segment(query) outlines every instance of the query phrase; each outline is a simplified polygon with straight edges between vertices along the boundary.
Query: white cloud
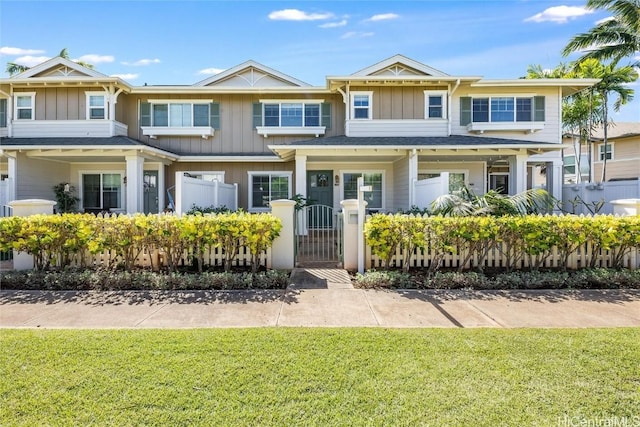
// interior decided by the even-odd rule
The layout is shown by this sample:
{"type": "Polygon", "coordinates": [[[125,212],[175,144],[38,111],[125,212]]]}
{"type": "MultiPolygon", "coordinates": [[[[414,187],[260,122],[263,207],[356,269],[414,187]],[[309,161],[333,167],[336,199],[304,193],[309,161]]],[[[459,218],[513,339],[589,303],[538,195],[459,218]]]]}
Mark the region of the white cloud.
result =
{"type": "Polygon", "coordinates": [[[599,20],[594,23],[597,25],[599,25],[605,23],[609,21],[615,20],[616,18],[612,16],[611,16],[599,20]]]}
{"type": "Polygon", "coordinates": [[[359,32],[351,31],[346,33],[341,36],[342,39],[357,38],[371,37],[376,33],[372,32],[359,32]]]}
{"type": "Polygon", "coordinates": [[[370,21],[374,22],[379,21],[396,19],[400,16],[394,13],[386,13],[384,14],[377,14],[366,20],[366,21],[370,21]]]}
{"type": "Polygon", "coordinates": [[[296,9],[285,9],[277,11],[272,12],[267,16],[272,20],[302,21],[306,21],[323,20],[330,19],[335,16],[331,13],[309,13],[296,9]]]}
{"type": "Polygon", "coordinates": [[[207,68],[198,71],[197,74],[202,75],[213,75],[218,74],[223,71],[224,71],[224,69],[214,68],[207,68]]]}
{"type": "Polygon", "coordinates": [[[137,79],[139,76],[139,74],[129,73],[127,74],[112,74],[111,77],[116,77],[120,78],[124,80],[130,80],[137,79]]]}
{"type": "Polygon", "coordinates": [[[114,61],[114,57],[110,55],[87,54],[73,60],[74,61],[80,61],[92,64],[106,63],[110,63],[114,61]]]}
{"type": "Polygon", "coordinates": [[[584,7],[576,6],[570,6],[563,5],[547,8],[542,12],[527,18],[523,21],[528,22],[554,22],[560,24],[566,23],[570,20],[578,18],[578,17],[590,14],[594,12],[593,10],[589,10],[584,7]]]}
{"type": "Polygon", "coordinates": [[[342,27],[347,25],[347,20],[345,19],[341,20],[343,21],[327,23],[320,25],[319,24],[319,28],[331,28],[342,27]]]}
{"type": "Polygon", "coordinates": [[[22,65],[28,67],[32,67],[44,62],[50,59],[50,57],[46,56],[35,56],[28,55],[16,58],[13,62],[17,64],[22,65]]]}
{"type": "Polygon", "coordinates": [[[0,47],[0,55],[11,55],[15,56],[20,55],[33,55],[40,54],[45,52],[44,50],[30,49],[25,49],[13,47],[0,47]]]}
{"type": "Polygon", "coordinates": [[[133,62],[121,62],[121,64],[131,66],[145,66],[153,64],[157,64],[161,62],[159,59],[155,58],[156,59],[141,59],[137,61],[133,62]]]}

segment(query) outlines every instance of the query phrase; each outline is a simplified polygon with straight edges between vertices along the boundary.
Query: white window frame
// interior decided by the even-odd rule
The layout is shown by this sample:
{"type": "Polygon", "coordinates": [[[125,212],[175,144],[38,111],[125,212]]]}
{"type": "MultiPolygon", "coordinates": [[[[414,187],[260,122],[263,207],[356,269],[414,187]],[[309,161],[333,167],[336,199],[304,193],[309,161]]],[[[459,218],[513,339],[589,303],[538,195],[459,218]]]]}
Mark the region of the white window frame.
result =
{"type": "Polygon", "coordinates": [[[354,91],[350,93],[350,110],[351,114],[350,116],[352,120],[373,120],[373,91],[354,91]],[[368,96],[368,118],[355,118],[355,108],[363,108],[361,107],[355,107],[355,100],[356,96],[368,96]]]}
{"type": "MultiPolygon", "coordinates": [[[[604,149],[605,143],[600,143],[602,144],[598,144],[598,162],[604,162],[604,149]]],[[[611,154],[610,158],[607,159],[607,161],[610,161],[615,159],[614,154],[614,142],[610,141],[612,142],[607,142],[607,147],[609,150],[611,154]]]]}
{"type": "MultiPolygon", "coordinates": [[[[121,179],[120,188],[121,187],[119,205],[117,208],[110,208],[116,211],[123,211],[126,207],[126,186],[123,181],[126,176],[126,170],[82,170],[78,171],[79,194],[81,197],[79,207],[82,211],[86,208],[84,198],[81,196],[84,194],[84,186],[83,175],[101,175],[101,192],[100,203],[102,205],[103,177],[104,174],[119,174],[121,179]]],[[[102,210],[102,207],[98,207],[102,210]]]]}
{"type": "Polygon", "coordinates": [[[85,92],[86,98],[86,120],[106,120],[108,117],[108,107],[107,94],[104,92],[85,92]],[[104,111],[104,117],[100,119],[93,119],[91,116],[91,110],[95,108],[102,108],[104,111]],[[102,107],[92,107],[90,104],[90,100],[92,96],[97,98],[98,96],[103,98],[104,103],[102,107]]]}
{"type": "Polygon", "coordinates": [[[303,100],[299,99],[283,100],[276,100],[262,99],[258,101],[262,104],[262,127],[267,128],[291,127],[300,128],[307,128],[311,127],[314,128],[321,127],[322,121],[322,105],[325,101],[323,99],[303,100]],[[301,105],[302,111],[302,124],[299,126],[282,126],[282,108],[283,104],[297,104],[301,105]],[[278,126],[267,126],[265,123],[265,108],[267,104],[272,105],[278,105],[278,126]],[[307,125],[305,122],[305,107],[308,105],[318,105],[318,125],[307,125]]]}
{"type": "Polygon", "coordinates": [[[471,113],[472,123],[479,123],[500,124],[509,123],[507,124],[515,123],[520,124],[535,123],[535,111],[534,98],[537,96],[533,94],[519,94],[515,95],[501,94],[496,94],[494,95],[479,95],[471,96],[471,113]],[[507,121],[492,121],[492,100],[497,99],[498,98],[509,98],[513,100],[513,120],[507,121]],[[473,100],[488,99],[488,121],[474,121],[473,118],[474,114],[473,105],[473,100]],[[527,121],[518,121],[517,118],[518,113],[517,102],[518,99],[531,99],[531,120],[527,121]]]}
{"type": "MultiPolygon", "coordinates": [[[[340,198],[345,198],[345,190],[344,186],[345,180],[345,174],[381,174],[381,207],[375,207],[367,206],[367,209],[373,209],[381,211],[385,211],[386,207],[386,172],[384,169],[374,170],[354,170],[339,170],[340,178],[340,198]]],[[[366,202],[366,195],[365,200],[366,202]]]]}
{"type": "Polygon", "coordinates": [[[448,95],[447,91],[437,90],[424,90],[425,104],[425,119],[430,120],[440,120],[447,119],[448,108],[447,103],[448,95]],[[441,96],[442,100],[442,117],[429,117],[429,106],[430,108],[429,99],[430,96],[441,96]]]}
{"type": "Polygon", "coordinates": [[[14,98],[13,102],[14,106],[13,111],[13,119],[16,120],[26,121],[27,120],[35,120],[35,100],[36,92],[14,92],[14,98]],[[31,104],[29,108],[22,107],[18,107],[18,97],[31,97],[30,105],[31,104]],[[19,118],[19,111],[25,109],[31,109],[31,119],[23,119],[19,118]]]}
{"type": "MultiPolygon", "coordinates": [[[[271,177],[275,176],[286,177],[288,178],[288,199],[292,199],[293,177],[293,171],[248,171],[248,208],[249,212],[266,212],[270,211],[270,207],[253,207],[253,180],[254,176],[260,176],[269,175],[269,183],[271,186],[271,177]]],[[[271,200],[271,188],[269,188],[269,197],[271,200]]]]}
{"type": "MultiPolygon", "coordinates": [[[[204,126],[195,126],[194,105],[207,105],[209,109],[211,105],[214,101],[210,99],[169,99],[171,100],[163,99],[151,99],[147,102],[152,105],[150,113],[151,117],[151,128],[178,129],[188,128],[201,129],[207,128],[211,126],[210,119],[208,125],[204,126]],[[170,104],[187,104],[191,105],[191,126],[171,126],[171,111],[170,104]],[[154,122],[154,109],[155,105],[162,105],[167,104],[167,126],[156,126],[154,122]]],[[[209,110],[209,117],[211,113],[211,110],[209,110]]]]}

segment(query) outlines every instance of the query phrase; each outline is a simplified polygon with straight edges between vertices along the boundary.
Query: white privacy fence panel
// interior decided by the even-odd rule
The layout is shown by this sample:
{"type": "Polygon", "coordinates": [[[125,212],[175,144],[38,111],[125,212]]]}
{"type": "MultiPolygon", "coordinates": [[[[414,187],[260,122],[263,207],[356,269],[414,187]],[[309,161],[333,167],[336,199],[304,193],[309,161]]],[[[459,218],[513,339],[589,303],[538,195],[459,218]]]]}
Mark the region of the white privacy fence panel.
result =
{"type": "Polygon", "coordinates": [[[563,186],[562,196],[563,208],[565,212],[585,215],[597,213],[602,214],[613,214],[614,210],[611,201],[621,199],[631,199],[640,198],[640,180],[630,180],[626,181],[619,181],[607,182],[599,184],[591,183],[569,184],[563,186]]]}
{"type": "Polygon", "coordinates": [[[414,183],[414,205],[420,209],[429,208],[432,202],[439,197],[449,193],[449,172],[442,172],[440,176],[432,178],[416,181],[414,183]]]}
{"type": "Polygon", "coordinates": [[[216,180],[212,181],[207,181],[200,179],[185,176],[183,172],[176,172],[175,191],[175,213],[182,214],[190,210],[194,205],[202,208],[213,207],[220,207],[224,206],[232,210],[236,210],[238,206],[237,199],[237,184],[228,184],[222,183],[216,180]]]}

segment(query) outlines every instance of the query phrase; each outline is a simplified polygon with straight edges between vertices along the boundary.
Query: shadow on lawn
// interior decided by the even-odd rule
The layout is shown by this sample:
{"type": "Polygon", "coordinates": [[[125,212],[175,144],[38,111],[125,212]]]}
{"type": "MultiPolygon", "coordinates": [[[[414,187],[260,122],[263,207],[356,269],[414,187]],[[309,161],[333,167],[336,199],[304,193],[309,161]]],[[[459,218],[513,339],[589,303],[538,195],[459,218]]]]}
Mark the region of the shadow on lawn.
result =
{"type": "Polygon", "coordinates": [[[217,291],[43,291],[7,290],[0,292],[0,305],[15,304],[62,304],[69,303],[95,306],[108,305],[119,306],[177,304],[192,304],[205,305],[225,303],[230,304],[265,303],[280,301],[287,303],[296,303],[300,291],[279,289],[280,290],[239,290],[217,291]]]}

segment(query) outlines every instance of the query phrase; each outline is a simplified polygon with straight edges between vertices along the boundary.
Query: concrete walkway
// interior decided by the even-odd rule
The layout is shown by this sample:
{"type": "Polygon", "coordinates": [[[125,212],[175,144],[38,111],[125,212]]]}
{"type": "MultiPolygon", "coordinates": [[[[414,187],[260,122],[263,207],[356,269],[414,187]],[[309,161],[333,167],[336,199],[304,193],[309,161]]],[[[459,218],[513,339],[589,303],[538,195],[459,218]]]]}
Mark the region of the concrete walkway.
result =
{"type": "Polygon", "coordinates": [[[532,291],[425,291],[403,290],[398,291],[353,289],[346,273],[341,270],[308,269],[294,271],[289,289],[269,291],[221,291],[169,292],[132,291],[118,292],[82,292],[0,291],[0,328],[197,328],[220,327],[339,327],[343,326],[404,328],[423,327],[493,327],[506,328],[529,327],[640,327],[640,290],[532,291]]]}

